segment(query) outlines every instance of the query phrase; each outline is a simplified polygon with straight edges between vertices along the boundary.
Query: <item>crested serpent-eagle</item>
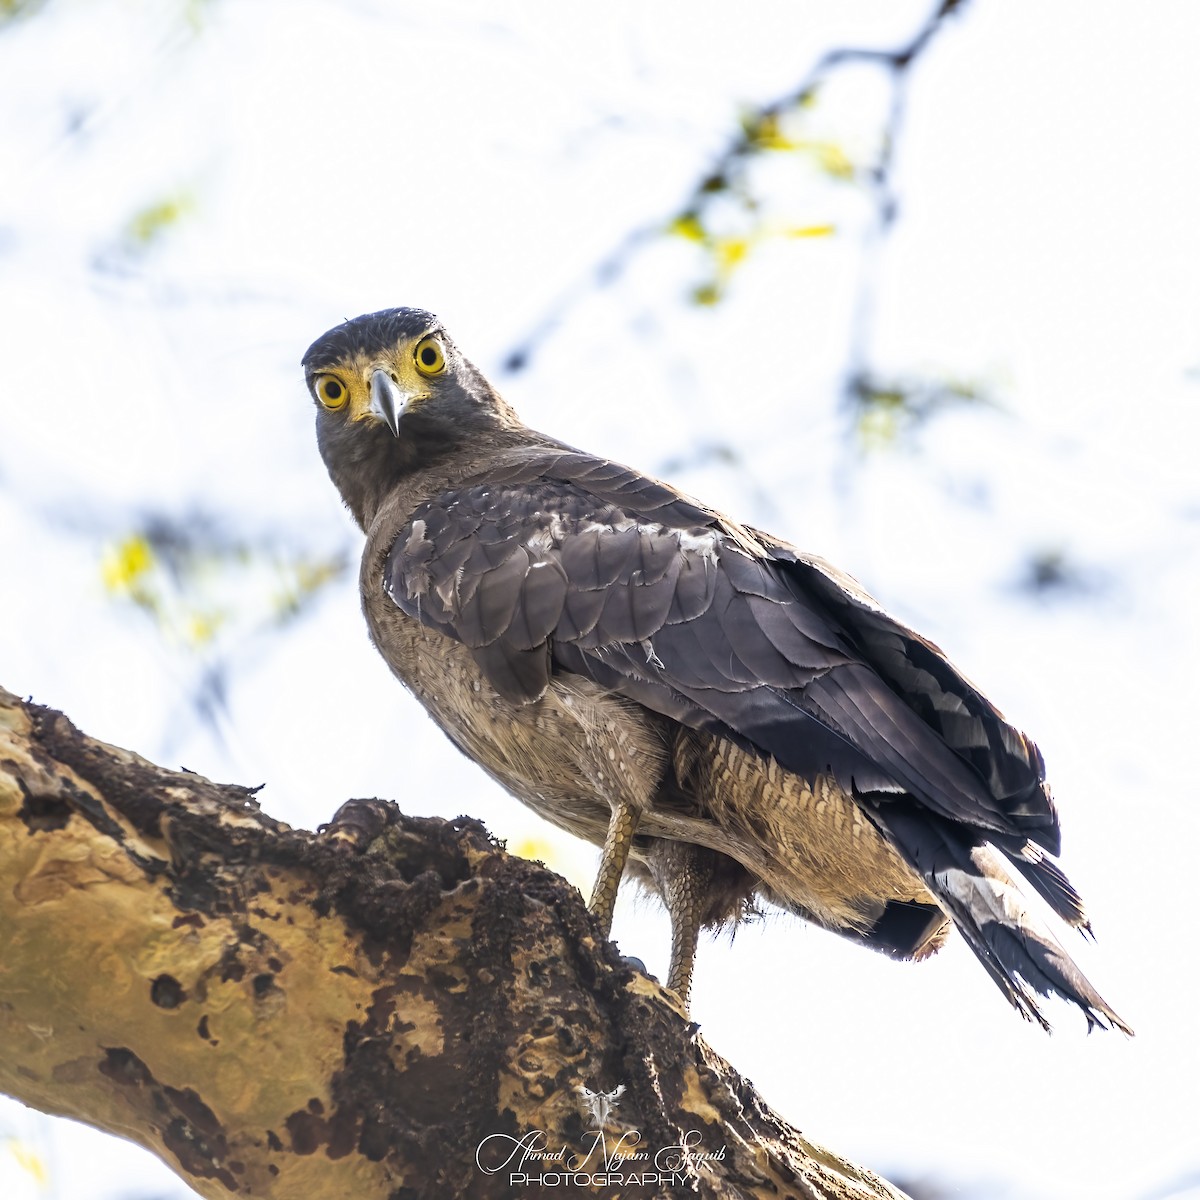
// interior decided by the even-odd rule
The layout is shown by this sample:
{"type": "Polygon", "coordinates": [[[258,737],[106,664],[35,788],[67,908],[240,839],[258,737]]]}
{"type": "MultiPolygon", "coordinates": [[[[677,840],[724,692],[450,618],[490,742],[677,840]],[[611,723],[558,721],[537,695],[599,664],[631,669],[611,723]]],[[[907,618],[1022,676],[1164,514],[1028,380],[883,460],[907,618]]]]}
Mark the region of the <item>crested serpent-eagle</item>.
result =
{"type": "Polygon", "coordinates": [[[604,848],[590,906],[607,934],[621,877],[631,873],[665,902],[674,931],[668,983],[686,1003],[699,930],[742,917],[762,900],[894,957],[921,959],[939,948],[953,924],[1020,1014],[1047,1026],[1036,996],[1056,994],[1078,1005],[1091,1025],[1128,1030],[1022,898],[1014,872],[1069,925],[1090,929],[1080,897],[1055,862],[1061,835],[1040,752],[930,642],[889,616],[854,580],[821,560],[705,506],[661,481],[530,430],[458,349],[432,313],[399,307],[349,320],[319,337],[302,359],[316,408],[319,447],[330,475],[366,536],[360,591],[372,639],[389,666],[456,745],[513,794],[551,822],[604,848]]]}

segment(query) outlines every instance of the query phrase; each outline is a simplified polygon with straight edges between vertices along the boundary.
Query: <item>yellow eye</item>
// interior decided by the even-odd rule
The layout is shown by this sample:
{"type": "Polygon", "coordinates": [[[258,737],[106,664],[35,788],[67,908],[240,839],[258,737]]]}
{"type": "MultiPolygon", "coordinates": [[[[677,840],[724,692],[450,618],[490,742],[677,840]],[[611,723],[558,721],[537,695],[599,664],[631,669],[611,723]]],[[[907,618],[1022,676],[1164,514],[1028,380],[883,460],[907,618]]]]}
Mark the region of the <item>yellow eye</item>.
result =
{"type": "Polygon", "coordinates": [[[348,396],[347,390],[340,380],[331,375],[320,375],[315,382],[315,390],[318,398],[325,407],[331,409],[338,409],[346,403],[348,396]]]}
{"type": "Polygon", "coordinates": [[[414,353],[414,359],[418,370],[422,375],[430,376],[438,374],[445,369],[445,358],[442,346],[438,339],[434,336],[428,336],[418,344],[414,353]]]}

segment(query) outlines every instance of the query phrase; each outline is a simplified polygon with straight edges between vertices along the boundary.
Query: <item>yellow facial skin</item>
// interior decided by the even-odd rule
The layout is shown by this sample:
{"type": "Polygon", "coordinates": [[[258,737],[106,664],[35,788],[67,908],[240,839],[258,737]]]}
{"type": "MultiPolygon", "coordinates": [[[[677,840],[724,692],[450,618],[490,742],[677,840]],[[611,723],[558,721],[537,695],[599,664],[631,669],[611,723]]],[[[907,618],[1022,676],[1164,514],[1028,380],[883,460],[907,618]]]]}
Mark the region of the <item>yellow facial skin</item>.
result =
{"type": "Polygon", "coordinates": [[[380,418],[371,405],[370,382],[373,372],[382,369],[390,375],[405,398],[405,407],[410,410],[430,396],[429,380],[445,372],[447,364],[444,344],[436,333],[428,333],[406,341],[384,357],[358,355],[314,376],[312,390],[319,403],[329,411],[338,411],[348,408],[349,420],[378,423],[380,418]]]}

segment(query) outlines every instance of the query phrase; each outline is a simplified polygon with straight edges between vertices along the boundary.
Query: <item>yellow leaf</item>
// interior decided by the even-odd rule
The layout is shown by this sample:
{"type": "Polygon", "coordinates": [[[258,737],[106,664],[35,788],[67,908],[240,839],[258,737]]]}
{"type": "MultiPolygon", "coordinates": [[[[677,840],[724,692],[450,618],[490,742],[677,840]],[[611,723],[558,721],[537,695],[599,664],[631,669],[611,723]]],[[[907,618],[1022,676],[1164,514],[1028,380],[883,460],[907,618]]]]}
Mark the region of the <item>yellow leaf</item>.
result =
{"type": "Polygon", "coordinates": [[[182,192],[147,206],[133,215],[127,227],[128,238],[140,246],[147,246],[169,228],[177,223],[194,208],[194,201],[190,194],[182,192]]]}
{"type": "Polygon", "coordinates": [[[792,139],[785,136],[779,131],[768,136],[760,138],[756,143],[761,149],[779,151],[790,151],[797,149],[798,143],[792,139]]]}
{"type": "Polygon", "coordinates": [[[668,232],[691,241],[703,242],[707,236],[697,214],[693,212],[686,212],[673,219],[668,226],[668,232]]]}
{"type": "Polygon", "coordinates": [[[750,246],[749,239],[744,237],[725,237],[717,240],[714,245],[714,254],[718,271],[722,276],[728,276],[743,261],[747,254],[750,246]]]}
{"type": "Polygon", "coordinates": [[[14,1138],[8,1140],[8,1146],[10,1151],[20,1167],[32,1176],[40,1189],[44,1190],[48,1187],[49,1179],[49,1174],[43,1159],[37,1154],[19,1141],[14,1138]]]}
{"type": "Polygon", "coordinates": [[[861,414],[857,422],[859,439],[864,449],[871,451],[878,451],[887,449],[895,444],[899,430],[898,413],[893,406],[873,405],[861,414]]]}
{"type": "Polygon", "coordinates": [[[0,23],[20,17],[30,15],[43,5],[46,0],[0,0],[0,23]]]}
{"type": "Polygon", "coordinates": [[[805,238],[826,237],[834,235],[837,230],[836,225],[829,223],[812,225],[789,227],[780,231],[782,236],[794,238],[805,238]]]}
{"type": "Polygon", "coordinates": [[[331,559],[317,562],[300,562],[296,567],[296,583],[302,593],[309,593],[315,591],[337,577],[341,573],[342,565],[339,560],[331,559]]]}
{"type": "Polygon", "coordinates": [[[101,571],[104,584],[109,591],[115,593],[127,593],[132,591],[138,583],[155,565],[153,551],[147,540],[141,534],[135,534],[105,548],[102,556],[101,571]]]}
{"type": "Polygon", "coordinates": [[[812,148],[822,168],[830,175],[843,179],[849,179],[854,176],[855,170],[853,163],[842,149],[834,143],[824,142],[812,143],[812,148]]]}
{"type": "Polygon", "coordinates": [[[778,113],[769,112],[757,116],[753,115],[743,121],[743,127],[747,138],[756,148],[770,150],[789,150],[795,148],[796,143],[784,134],[778,113]]]}
{"type": "Polygon", "coordinates": [[[212,641],[223,622],[224,618],[222,614],[214,612],[210,613],[196,612],[189,615],[184,622],[183,635],[186,642],[193,648],[199,648],[212,641]]]}

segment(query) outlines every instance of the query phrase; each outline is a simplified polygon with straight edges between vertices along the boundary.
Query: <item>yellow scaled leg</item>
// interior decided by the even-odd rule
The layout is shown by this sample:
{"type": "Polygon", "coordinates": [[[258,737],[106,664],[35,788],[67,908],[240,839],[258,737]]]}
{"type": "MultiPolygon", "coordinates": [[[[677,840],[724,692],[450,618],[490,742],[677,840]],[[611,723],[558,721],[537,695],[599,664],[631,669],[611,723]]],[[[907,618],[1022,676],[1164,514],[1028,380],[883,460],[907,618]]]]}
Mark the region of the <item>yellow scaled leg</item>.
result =
{"type": "Polygon", "coordinates": [[[685,843],[668,843],[652,860],[652,869],[672,921],[672,946],[667,986],[677,993],[684,1007],[688,1006],[696,950],[713,874],[711,852],[685,843]]]}
{"type": "Polygon", "coordinates": [[[590,910],[600,921],[605,936],[609,935],[618,890],[638,822],[638,812],[634,806],[622,801],[613,801],[611,815],[598,873],[589,905],[590,910]]]}

